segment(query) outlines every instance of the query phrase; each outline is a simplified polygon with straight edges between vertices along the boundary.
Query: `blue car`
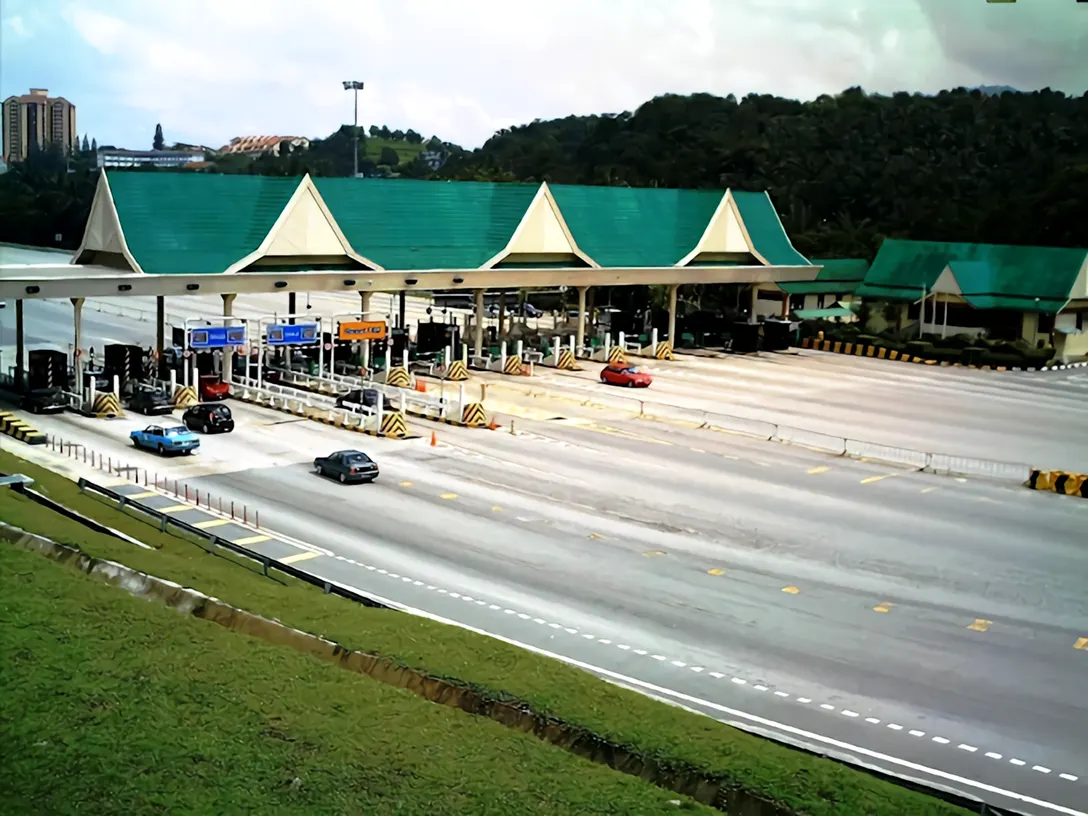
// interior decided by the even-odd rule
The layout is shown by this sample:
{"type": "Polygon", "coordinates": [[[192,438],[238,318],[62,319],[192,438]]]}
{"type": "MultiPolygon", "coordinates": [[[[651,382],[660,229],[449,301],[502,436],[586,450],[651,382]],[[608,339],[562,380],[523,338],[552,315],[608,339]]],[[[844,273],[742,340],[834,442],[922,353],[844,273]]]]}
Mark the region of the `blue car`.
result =
{"type": "Polygon", "coordinates": [[[200,446],[200,438],[185,427],[180,425],[150,425],[143,429],[134,431],[129,435],[135,447],[158,452],[160,454],[171,452],[190,454],[200,446]]]}

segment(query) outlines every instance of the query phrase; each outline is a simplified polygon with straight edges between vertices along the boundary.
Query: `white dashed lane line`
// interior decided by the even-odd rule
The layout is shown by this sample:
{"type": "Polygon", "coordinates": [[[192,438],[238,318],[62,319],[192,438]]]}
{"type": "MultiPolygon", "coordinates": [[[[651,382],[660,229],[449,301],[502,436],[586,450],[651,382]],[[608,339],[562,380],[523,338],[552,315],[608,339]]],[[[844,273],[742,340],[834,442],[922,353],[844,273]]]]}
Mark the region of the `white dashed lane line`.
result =
{"type": "MultiPolygon", "coordinates": [[[[336,555],[336,560],[373,571],[392,579],[444,595],[449,598],[481,606],[495,612],[501,611],[505,614],[575,636],[637,656],[644,657],[698,674],[705,674],[715,680],[723,680],[728,677],[731,684],[761,692],[772,691],[771,687],[760,683],[749,683],[748,679],[713,670],[634,647],[626,643],[616,643],[610,639],[582,632],[577,629],[467,595],[437,587],[342,556],[336,555]]],[[[818,703],[819,709],[829,712],[838,712],[841,716],[871,725],[882,725],[882,720],[874,716],[864,716],[859,712],[846,708],[838,709],[834,704],[818,703]]],[[[927,736],[927,732],[916,729],[907,729],[899,723],[889,722],[883,725],[894,733],[906,730],[908,735],[919,739],[927,736]]],[[[980,749],[976,746],[959,742],[955,747],[966,753],[978,753],[980,749]]],[[[1033,763],[1029,768],[1039,774],[1052,775],[1053,769],[1033,763]]],[[[936,745],[950,745],[952,741],[940,735],[931,735],[929,740],[936,745]]],[[[1079,776],[1062,772],[1053,775],[1067,782],[1079,782],[1079,776]]],[[[990,760],[1000,761],[1005,758],[1000,752],[986,751],[981,755],[990,760]]],[[[1027,761],[1010,757],[1008,763],[1016,767],[1028,767],[1027,761]]],[[[784,690],[773,690],[774,696],[788,701],[792,695],[784,690]]],[[[812,698],[797,696],[792,698],[797,704],[806,705],[814,702],[812,698]]]]}

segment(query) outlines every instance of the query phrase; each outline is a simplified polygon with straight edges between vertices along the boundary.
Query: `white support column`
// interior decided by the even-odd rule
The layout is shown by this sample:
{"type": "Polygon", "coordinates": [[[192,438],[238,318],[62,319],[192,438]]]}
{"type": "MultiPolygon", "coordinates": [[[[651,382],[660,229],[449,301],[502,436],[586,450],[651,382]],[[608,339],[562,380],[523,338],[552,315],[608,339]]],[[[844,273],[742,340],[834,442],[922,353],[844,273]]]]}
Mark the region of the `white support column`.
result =
{"type": "MultiPolygon", "coordinates": [[[[370,350],[371,352],[370,340],[362,340],[360,347],[360,351],[362,367],[370,369],[370,350]]],[[[361,302],[361,316],[363,320],[369,319],[368,312],[370,312],[372,292],[360,292],[361,302]]]]}
{"type": "Polygon", "coordinates": [[[407,344],[402,351],[402,366],[407,373],[409,366],[409,352],[407,344]]]}
{"type": "Polygon", "coordinates": [[[113,376],[113,393],[119,400],[121,395],[120,388],[120,380],[119,375],[115,374],[113,376]]]}
{"type": "Polygon", "coordinates": [[[170,367],[169,372],[169,378],[170,388],[169,393],[172,398],[177,389],[177,374],[176,369],[170,367]]]}
{"type": "Polygon", "coordinates": [[[504,372],[505,368],[507,353],[507,342],[504,340],[500,340],[500,372],[504,372]]]}
{"type": "Polygon", "coordinates": [[[467,367],[468,361],[468,343],[462,343],[462,361],[467,367]]]}
{"type": "Polygon", "coordinates": [[[571,335],[569,340],[569,344],[570,350],[572,355],[577,359],[576,340],[576,335],[571,335]]]}
{"type": "Polygon", "coordinates": [[[758,284],[752,284],[750,291],[750,316],[749,323],[754,324],[758,323],[757,316],[757,311],[759,287],[758,284]]]}
{"type": "Polygon", "coordinates": [[[199,396],[199,387],[200,383],[199,378],[198,357],[195,351],[191,359],[192,363],[192,374],[191,383],[196,390],[199,396]]]}
{"type": "Polygon", "coordinates": [[[497,336],[500,338],[504,335],[506,312],[505,291],[500,291],[499,295],[498,306],[497,336]]]}
{"type": "Polygon", "coordinates": [[[474,357],[482,357],[483,340],[484,312],[484,289],[476,289],[475,294],[474,339],[474,357]]]}
{"type": "Polygon", "coordinates": [[[576,346],[578,350],[582,349],[585,344],[586,306],[588,287],[578,287],[578,319],[576,333],[576,346]]]}
{"type": "Polygon", "coordinates": [[[651,355],[656,354],[656,352],[658,341],[658,331],[656,327],[651,330],[650,343],[651,355]]]}
{"type": "Polygon", "coordinates": [[[945,338],[947,333],[948,307],[949,306],[947,298],[944,302],[943,317],[941,338],[945,338]]]}
{"type": "Polygon", "coordinates": [[[674,348],[676,347],[676,339],[675,335],[676,329],[677,304],[679,284],[669,285],[668,296],[668,339],[674,348]]]}
{"type": "Polygon", "coordinates": [[[520,338],[516,343],[516,355],[519,360],[523,360],[524,350],[524,341],[520,338]]]}
{"type": "Polygon", "coordinates": [[[618,334],[618,344],[622,351],[626,352],[626,339],[625,332],[621,331],[618,334]]]}
{"type": "Polygon", "coordinates": [[[73,306],[74,350],[73,368],[75,369],[77,391],[81,396],[84,392],[83,373],[84,368],[81,349],[82,337],[82,309],[85,298],[70,298],[73,306]]]}
{"type": "MultiPolygon", "coordinates": [[[[223,349],[222,362],[222,371],[221,375],[223,382],[230,384],[233,380],[233,368],[234,348],[226,345],[223,349]]],[[[223,305],[224,326],[230,322],[226,318],[232,317],[233,313],[233,303],[237,296],[236,294],[227,294],[221,294],[223,305]]]]}

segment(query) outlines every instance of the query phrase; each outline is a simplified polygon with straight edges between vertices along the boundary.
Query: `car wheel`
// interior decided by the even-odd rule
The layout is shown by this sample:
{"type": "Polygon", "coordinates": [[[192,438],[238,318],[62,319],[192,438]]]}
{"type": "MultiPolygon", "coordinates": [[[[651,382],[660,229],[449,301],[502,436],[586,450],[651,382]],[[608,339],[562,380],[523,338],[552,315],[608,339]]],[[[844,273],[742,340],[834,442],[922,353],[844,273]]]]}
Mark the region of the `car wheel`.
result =
{"type": "Polygon", "coordinates": [[[161,443],[157,446],[157,450],[160,455],[162,455],[165,453],[165,449],[163,445],[161,443]]]}
{"type": "Polygon", "coordinates": [[[635,383],[632,381],[628,381],[627,386],[630,387],[634,387],[635,383]]]}
{"type": "Polygon", "coordinates": [[[209,427],[207,423],[202,424],[202,429],[203,433],[208,434],[209,432],[209,427]]]}
{"type": "Polygon", "coordinates": [[[316,475],[323,476],[325,475],[324,472],[323,468],[321,466],[315,465],[315,471],[316,475]]]}
{"type": "Polygon", "coordinates": [[[339,473],[339,480],[342,484],[346,483],[347,479],[345,474],[341,473],[340,475],[339,473]]]}

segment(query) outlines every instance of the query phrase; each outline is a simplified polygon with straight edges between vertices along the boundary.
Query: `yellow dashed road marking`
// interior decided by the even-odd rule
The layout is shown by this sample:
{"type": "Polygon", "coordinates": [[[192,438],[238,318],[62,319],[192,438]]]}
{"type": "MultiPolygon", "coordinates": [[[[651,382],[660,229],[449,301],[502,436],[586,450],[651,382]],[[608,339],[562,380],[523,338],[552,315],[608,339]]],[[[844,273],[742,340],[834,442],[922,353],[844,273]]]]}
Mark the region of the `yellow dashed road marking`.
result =
{"type": "Polygon", "coordinates": [[[589,534],[588,538],[592,540],[601,540],[606,538],[604,535],[594,532],[589,534]]]}
{"type": "Polygon", "coordinates": [[[492,512],[502,512],[503,508],[502,507],[497,505],[493,505],[491,508],[492,512]]]}
{"type": "Polygon", "coordinates": [[[696,448],[693,447],[689,449],[693,452],[701,453],[705,453],[706,452],[704,449],[696,448]]]}
{"type": "Polygon", "coordinates": [[[831,467],[825,466],[812,467],[806,472],[810,475],[815,475],[823,473],[829,471],[831,467]]]}
{"type": "Polygon", "coordinates": [[[457,494],[448,492],[441,494],[440,498],[447,500],[452,500],[457,498],[457,494]]]}
{"type": "Polygon", "coordinates": [[[888,478],[892,478],[901,474],[896,473],[890,473],[868,477],[860,481],[861,484],[867,484],[877,482],[888,478]]]}
{"type": "Polygon", "coordinates": [[[1083,650],[1088,650],[1088,637],[1082,637],[1078,638],[1074,645],[1074,649],[1083,650]]]}
{"type": "Polygon", "coordinates": [[[795,595],[800,593],[800,589],[795,586],[790,585],[782,588],[782,592],[795,595]]]}
{"type": "Polygon", "coordinates": [[[321,553],[305,551],[278,560],[285,564],[291,564],[321,556],[321,553]]]}
{"type": "Polygon", "coordinates": [[[974,623],[970,624],[967,628],[974,631],[985,632],[989,629],[992,624],[992,621],[983,619],[975,619],[974,623]]]}
{"type": "Polygon", "coordinates": [[[413,486],[413,482],[409,481],[402,481],[398,484],[402,487],[411,487],[413,486]]]}
{"type": "Polygon", "coordinates": [[[185,510],[196,509],[194,506],[186,504],[179,504],[163,508],[159,508],[156,512],[163,513],[171,513],[183,511],[185,510]]]}
{"type": "Polygon", "coordinates": [[[880,613],[888,613],[895,604],[888,602],[883,602],[873,607],[873,611],[880,613]]]}
{"type": "Polygon", "coordinates": [[[657,557],[664,556],[667,554],[662,551],[646,551],[641,554],[645,557],[657,557]]]}
{"type": "Polygon", "coordinates": [[[938,488],[934,486],[930,486],[922,489],[919,493],[926,494],[938,490],[938,488]]]}
{"type": "Polygon", "coordinates": [[[719,568],[714,568],[707,570],[707,574],[714,576],[720,576],[724,574],[726,570],[719,568]]]}
{"type": "Polygon", "coordinates": [[[214,518],[212,519],[195,523],[193,526],[202,529],[206,529],[224,525],[231,523],[231,520],[225,519],[214,518]]]}
{"type": "Polygon", "coordinates": [[[255,535],[233,541],[232,543],[240,545],[247,545],[259,543],[270,540],[272,537],[265,535],[255,535]]]}
{"type": "Polygon", "coordinates": [[[129,494],[124,497],[129,500],[147,498],[156,496],[161,495],[155,491],[147,491],[134,494],[129,494]]]}

